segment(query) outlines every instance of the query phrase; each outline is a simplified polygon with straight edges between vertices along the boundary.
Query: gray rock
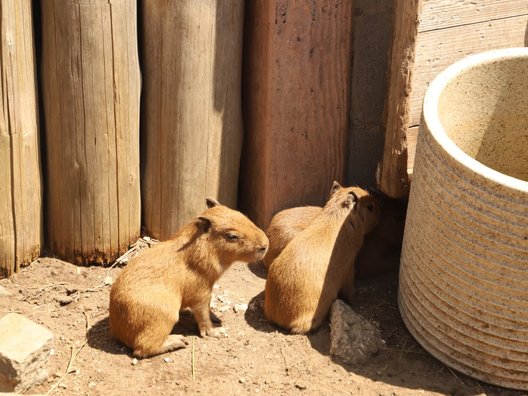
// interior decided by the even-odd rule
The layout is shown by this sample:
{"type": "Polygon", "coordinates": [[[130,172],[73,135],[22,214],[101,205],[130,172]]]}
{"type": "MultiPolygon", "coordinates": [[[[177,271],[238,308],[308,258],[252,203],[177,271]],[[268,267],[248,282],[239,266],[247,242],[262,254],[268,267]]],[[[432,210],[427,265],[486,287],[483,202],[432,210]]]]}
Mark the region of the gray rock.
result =
{"type": "Polygon", "coordinates": [[[44,366],[48,359],[50,354],[50,344],[53,337],[52,333],[47,329],[31,321],[20,314],[10,313],[0,319],[0,392],[22,392],[34,385],[44,381],[47,377],[47,373],[44,366]]]}
{"type": "Polygon", "coordinates": [[[353,365],[359,364],[365,362],[374,354],[378,352],[380,348],[384,346],[384,342],[381,337],[378,323],[368,321],[351,309],[347,304],[340,300],[336,300],[331,307],[330,318],[330,354],[345,363],[353,365]]]}

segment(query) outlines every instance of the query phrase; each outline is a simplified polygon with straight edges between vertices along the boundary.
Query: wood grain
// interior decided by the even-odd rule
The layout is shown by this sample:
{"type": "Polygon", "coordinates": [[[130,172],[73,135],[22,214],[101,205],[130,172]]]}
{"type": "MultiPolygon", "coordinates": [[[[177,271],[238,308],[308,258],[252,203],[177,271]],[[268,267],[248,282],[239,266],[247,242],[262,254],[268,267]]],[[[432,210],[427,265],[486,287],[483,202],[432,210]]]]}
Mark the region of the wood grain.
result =
{"type": "Polygon", "coordinates": [[[39,145],[38,105],[35,72],[35,54],[32,23],[33,19],[30,0],[0,0],[0,170],[0,277],[10,275],[19,270],[20,266],[29,263],[40,254],[42,229],[41,169],[40,164],[39,145]]]}
{"type": "Polygon", "coordinates": [[[409,103],[411,96],[411,87],[410,82],[414,72],[415,62],[415,48],[418,29],[418,19],[422,0],[396,0],[394,34],[390,65],[389,84],[386,103],[387,112],[385,142],[379,184],[380,189],[391,197],[398,198],[406,196],[409,190],[409,183],[407,173],[407,155],[406,134],[409,123],[410,112],[409,103]]]}
{"type": "Polygon", "coordinates": [[[332,180],[343,180],[348,128],[351,53],[352,1],[322,0],[317,2],[276,0],[248,2],[246,25],[244,101],[246,136],[241,169],[241,207],[259,226],[266,227],[274,213],[284,208],[306,204],[322,204],[326,201],[332,180]]]}
{"type": "Polygon", "coordinates": [[[412,93],[409,104],[410,108],[410,117],[409,122],[410,126],[418,125],[420,121],[422,102],[429,84],[437,74],[453,63],[468,55],[493,49],[512,47],[524,47],[528,22],[528,15],[514,17],[439,30],[430,31],[418,34],[416,45],[416,55],[412,77],[410,82],[412,93]]]}
{"type": "Polygon", "coordinates": [[[47,184],[47,235],[52,252],[62,258],[80,263],[110,263],[138,237],[140,229],[139,142],[139,118],[140,78],[137,46],[136,1],[132,0],[42,0],[42,77],[44,112],[46,132],[47,184]]]}
{"type": "Polygon", "coordinates": [[[528,14],[528,0],[459,0],[455,1],[451,0],[424,0],[420,17],[419,32],[424,32],[439,29],[444,29],[457,26],[461,26],[500,19],[513,17],[528,14]]]}
{"type": "Polygon", "coordinates": [[[387,97],[387,115],[385,147],[380,182],[381,189],[392,197],[400,197],[408,194],[409,180],[414,164],[415,137],[420,120],[423,99],[430,83],[434,77],[449,65],[468,55],[493,49],[526,45],[528,41],[528,0],[506,0],[498,2],[493,0],[461,0],[457,1],[439,0],[421,0],[421,4],[398,0],[396,9],[390,79],[387,97]]]}
{"type": "Polygon", "coordinates": [[[143,1],[141,10],[142,60],[144,91],[142,110],[143,156],[142,188],[144,225],[152,236],[166,240],[179,228],[205,209],[205,197],[210,196],[231,207],[236,207],[239,169],[243,134],[241,107],[241,74],[244,1],[240,0],[187,0],[183,1],[143,1]]]}

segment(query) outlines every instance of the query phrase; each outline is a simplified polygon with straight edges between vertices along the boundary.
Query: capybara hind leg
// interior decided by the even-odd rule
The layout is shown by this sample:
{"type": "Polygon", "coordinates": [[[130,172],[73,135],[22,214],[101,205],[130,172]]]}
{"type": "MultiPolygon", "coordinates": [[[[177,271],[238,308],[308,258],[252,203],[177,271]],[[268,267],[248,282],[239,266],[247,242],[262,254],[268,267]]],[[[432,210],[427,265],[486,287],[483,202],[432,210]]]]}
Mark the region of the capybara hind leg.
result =
{"type": "Polygon", "coordinates": [[[305,334],[309,333],[312,328],[312,322],[311,318],[306,318],[308,319],[300,319],[296,320],[291,324],[290,328],[290,332],[294,334],[305,334]]]}
{"type": "Polygon", "coordinates": [[[189,344],[189,342],[185,336],[181,335],[171,334],[171,336],[170,334],[162,345],[158,353],[159,354],[160,354],[172,351],[179,349],[184,348],[189,344]]]}
{"type": "Polygon", "coordinates": [[[133,351],[133,355],[140,357],[148,357],[157,355],[184,348],[189,344],[188,340],[182,335],[176,335],[170,334],[160,347],[156,348],[146,349],[142,349],[138,348],[133,351]]]}

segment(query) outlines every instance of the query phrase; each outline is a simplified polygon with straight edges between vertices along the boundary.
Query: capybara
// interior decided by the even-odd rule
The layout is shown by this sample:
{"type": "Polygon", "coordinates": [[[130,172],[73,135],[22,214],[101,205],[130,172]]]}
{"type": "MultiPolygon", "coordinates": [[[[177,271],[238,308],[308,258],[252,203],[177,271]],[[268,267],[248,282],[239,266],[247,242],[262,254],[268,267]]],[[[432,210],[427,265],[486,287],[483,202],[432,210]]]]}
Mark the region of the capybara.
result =
{"type": "Polygon", "coordinates": [[[190,308],[197,322],[200,336],[219,336],[222,329],[213,327],[210,315],[210,302],[213,285],[227,268],[236,261],[249,262],[260,260],[264,257],[268,247],[268,240],[264,233],[241,213],[224,206],[210,198],[206,200],[208,208],[199,217],[182,228],[170,239],[142,252],[132,259],[118,277],[111,288],[109,314],[111,334],[124,344],[132,349],[135,356],[142,357],[152,356],[185,347],[186,341],[182,335],[171,335],[172,327],[178,322],[180,309],[190,308]]]}
{"type": "Polygon", "coordinates": [[[293,238],[296,235],[307,227],[322,211],[322,207],[312,206],[303,206],[283,210],[274,215],[266,231],[266,234],[269,240],[269,249],[263,261],[267,269],[273,261],[293,238]]]}
{"type": "Polygon", "coordinates": [[[334,181],[330,198],[318,216],[302,231],[296,235],[273,262],[269,269],[265,290],[265,300],[264,309],[266,318],[293,333],[306,333],[318,327],[324,319],[343,284],[353,279],[354,261],[363,243],[364,235],[372,230],[379,222],[379,207],[375,198],[366,191],[358,187],[344,188],[334,181]]]}
{"type": "MultiPolygon", "coordinates": [[[[355,265],[355,275],[359,278],[369,278],[398,269],[403,236],[406,208],[406,200],[391,199],[377,192],[376,197],[381,206],[380,220],[378,226],[371,232],[365,236],[363,246],[356,258],[355,265]]],[[[305,229],[323,209],[317,206],[303,206],[283,210],[275,214],[271,221],[266,233],[270,243],[268,252],[263,261],[267,269],[275,259],[297,233],[305,229]]]]}

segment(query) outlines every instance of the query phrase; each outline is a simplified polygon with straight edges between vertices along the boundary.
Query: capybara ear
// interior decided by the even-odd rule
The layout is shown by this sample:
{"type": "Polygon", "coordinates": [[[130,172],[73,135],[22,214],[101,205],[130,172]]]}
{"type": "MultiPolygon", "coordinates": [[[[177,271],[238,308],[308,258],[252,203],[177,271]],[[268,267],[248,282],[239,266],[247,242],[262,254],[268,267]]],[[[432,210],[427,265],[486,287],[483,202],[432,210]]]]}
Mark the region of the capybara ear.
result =
{"type": "Polygon", "coordinates": [[[206,197],[206,202],[207,208],[212,208],[216,206],[220,206],[221,205],[216,199],[209,197],[207,199],[206,197]]]}
{"type": "Polygon", "coordinates": [[[358,199],[357,195],[353,192],[352,191],[348,193],[347,198],[343,203],[343,206],[347,208],[353,208],[358,205],[356,205],[358,201],[358,199]]]}
{"type": "Polygon", "coordinates": [[[205,233],[207,233],[211,227],[212,223],[210,219],[204,216],[199,216],[196,222],[196,226],[205,233]]]}
{"type": "Polygon", "coordinates": [[[342,189],[342,186],[336,181],[334,181],[331,188],[330,192],[330,196],[332,196],[336,192],[341,189],[342,189]]]}

